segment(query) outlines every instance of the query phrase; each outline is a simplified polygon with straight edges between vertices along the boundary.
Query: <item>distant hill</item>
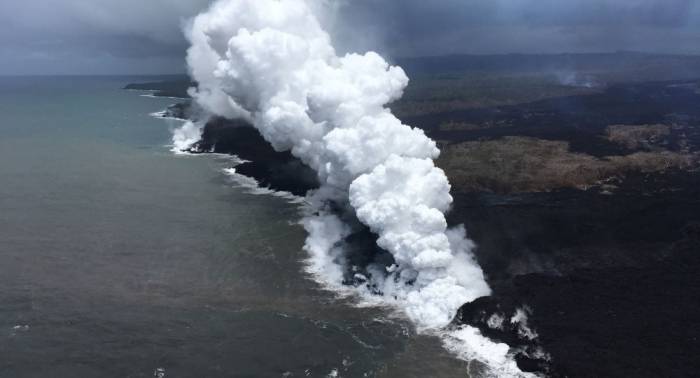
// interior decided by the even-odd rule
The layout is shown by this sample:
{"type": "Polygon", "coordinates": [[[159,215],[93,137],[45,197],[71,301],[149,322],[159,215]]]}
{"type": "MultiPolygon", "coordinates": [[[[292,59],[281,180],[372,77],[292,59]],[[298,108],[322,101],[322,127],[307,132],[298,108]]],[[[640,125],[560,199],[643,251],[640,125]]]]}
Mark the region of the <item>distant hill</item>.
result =
{"type": "MultiPolygon", "coordinates": [[[[700,79],[700,56],[665,55],[629,52],[612,53],[568,54],[549,54],[456,55],[399,59],[395,62],[403,67],[412,79],[402,99],[392,104],[391,108],[400,118],[467,109],[519,104],[544,99],[595,93],[599,93],[611,84],[700,79]]],[[[174,76],[162,81],[127,85],[126,89],[153,91],[155,96],[189,98],[187,88],[197,85],[185,76],[174,76]]]]}
{"type": "Polygon", "coordinates": [[[563,71],[617,73],[623,76],[625,71],[631,71],[637,75],[646,72],[644,80],[649,79],[652,73],[657,76],[656,80],[678,79],[678,77],[666,77],[670,75],[700,75],[700,56],[680,55],[666,55],[630,52],[610,53],[564,54],[512,54],[490,55],[457,55],[426,57],[406,58],[398,59],[396,63],[404,68],[410,76],[476,72],[495,73],[539,73],[563,71]]]}
{"type": "Polygon", "coordinates": [[[160,97],[167,97],[188,98],[190,97],[187,91],[189,87],[196,86],[196,83],[192,82],[187,76],[184,75],[180,76],[172,76],[162,81],[142,83],[134,83],[126,85],[123,89],[132,90],[153,91],[153,95],[160,97]]]}

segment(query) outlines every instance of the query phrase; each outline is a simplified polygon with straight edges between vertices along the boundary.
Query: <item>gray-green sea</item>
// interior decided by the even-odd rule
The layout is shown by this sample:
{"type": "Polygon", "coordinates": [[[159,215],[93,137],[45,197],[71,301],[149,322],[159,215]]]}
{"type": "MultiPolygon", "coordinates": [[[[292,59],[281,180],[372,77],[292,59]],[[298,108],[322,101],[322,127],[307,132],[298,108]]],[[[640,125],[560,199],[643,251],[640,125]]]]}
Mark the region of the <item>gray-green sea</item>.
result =
{"type": "Polygon", "coordinates": [[[352,299],[341,299],[321,288],[303,272],[305,231],[298,224],[299,206],[277,196],[255,195],[231,182],[221,171],[232,163],[223,156],[176,156],[168,150],[171,131],[179,122],[149,116],[177,100],[142,97],[142,93],[120,89],[127,83],[159,79],[128,77],[0,77],[0,377],[156,377],[321,377],[393,377],[466,376],[466,364],[449,355],[435,338],[417,335],[406,322],[390,315],[386,310],[353,306],[352,299]]]}

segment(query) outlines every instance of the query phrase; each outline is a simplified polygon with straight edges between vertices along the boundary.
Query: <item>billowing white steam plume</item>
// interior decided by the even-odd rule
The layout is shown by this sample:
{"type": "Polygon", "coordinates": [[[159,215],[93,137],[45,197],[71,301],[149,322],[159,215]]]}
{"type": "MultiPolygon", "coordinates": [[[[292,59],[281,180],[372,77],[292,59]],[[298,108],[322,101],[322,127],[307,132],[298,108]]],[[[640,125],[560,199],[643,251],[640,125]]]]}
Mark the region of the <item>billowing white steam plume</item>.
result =
{"type": "MultiPolygon", "coordinates": [[[[474,261],[463,228],[448,230],[444,214],[451,206],[450,186],[444,173],[432,161],[440,154],[436,144],[420,130],[404,125],[385,106],[400,97],[409,80],[401,68],[391,66],[377,53],[337,55],[328,34],[323,30],[310,4],[303,0],[222,0],[194,19],[188,28],[188,37],[192,44],[187,57],[191,74],[200,87],[191,94],[205,110],[220,116],[248,119],[277,151],[289,150],[318,173],[322,187],[309,198],[321,210],[329,202],[352,206],[359,220],[379,236],[378,244],[394,256],[396,266],[372,277],[373,282],[386,297],[401,307],[420,328],[439,328],[447,325],[461,305],[490,293],[481,269],[474,261]]],[[[306,247],[310,253],[330,265],[318,264],[317,270],[328,269],[337,256],[336,245],[348,234],[343,224],[334,214],[322,213],[305,221],[309,236],[306,247]]],[[[183,140],[191,140],[192,125],[188,125],[185,133],[178,135],[183,140]]],[[[336,268],[334,278],[341,280],[342,273],[336,268]]]]}

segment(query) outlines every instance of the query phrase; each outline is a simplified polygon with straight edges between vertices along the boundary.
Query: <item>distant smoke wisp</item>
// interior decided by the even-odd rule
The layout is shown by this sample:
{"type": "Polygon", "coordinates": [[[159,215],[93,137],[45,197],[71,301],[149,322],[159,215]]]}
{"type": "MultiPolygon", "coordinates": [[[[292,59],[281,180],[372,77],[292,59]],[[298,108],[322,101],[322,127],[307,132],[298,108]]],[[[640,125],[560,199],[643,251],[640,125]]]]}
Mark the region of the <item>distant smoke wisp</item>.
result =
{"type": "Polygon", "coordinates": [[[573,87],[586,88],[595,88],[603,86],[593,75],[587,74],[581,74],[576,72],[570,71],[560,71],[555,73],[556,78],[561,85],[573,87]]]}
{"type": "MultiPolygon", "coordinates": [[[[396,265],[380,268],[369,278],[384,298],[403,310],[419,329],[439,329],[448,325],[461,305],[490,293],[481,269],[472,258],[472,246],[462,227],[449,229],[444,215],[452,203],[448,178],[432,161],[440,154],[435,143],[420,130],[402,124],[385,105],[401,97],[409,79],[401,68],[391,66],[377,53],[338,55],[314,13],[315,5],[302,0],[222,0],[195,18],[186,30],[191,44],[187,59],[191,75],[200,86],[191,93],[199,105],[212,114],[229,118],[246,118],[277,151],[289,151],[318,173],[321,187],[307,198],[316,208],[304,221],[309,236],[305,247],[313,259],[311,271],[339,284],[342,279],[342,253],[337,246],[348,234],[347,226],[327,208],[329,204],[352,209],[359,220],[378,235],[378,245],[393,255],[396,265]]],[[[190,124],[176,136],[180,145],[192,141],[194,126],[190,124]]]]}

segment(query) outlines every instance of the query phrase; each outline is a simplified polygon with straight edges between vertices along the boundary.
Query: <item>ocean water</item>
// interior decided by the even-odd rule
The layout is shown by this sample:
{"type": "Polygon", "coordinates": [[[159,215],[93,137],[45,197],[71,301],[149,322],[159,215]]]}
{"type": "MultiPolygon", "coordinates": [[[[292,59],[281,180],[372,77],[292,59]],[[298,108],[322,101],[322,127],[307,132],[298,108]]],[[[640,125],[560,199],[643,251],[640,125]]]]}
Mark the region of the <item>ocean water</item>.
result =
{"type": "Polygon", "coordinates": [[[180,122],[149,117],[175,100],[143,97],[141,92],[120,90],[126,83],[154,80],[158,78],[108,77],[0,77],[0,369],[0,377],[181,377],[429,377],[467,377],[467,363],[451,356],[436,338],[416,334],[408,322],[382,308],[356,307],[352,298],[341,299],[317,286],[304,272],[304,229],[298,225],[300,206],[275,196],[252,194],[221,172],[232,164],[226,156],[175,156],[168,149],[171,131],[180,122]]]}

